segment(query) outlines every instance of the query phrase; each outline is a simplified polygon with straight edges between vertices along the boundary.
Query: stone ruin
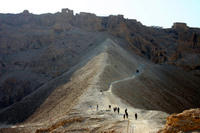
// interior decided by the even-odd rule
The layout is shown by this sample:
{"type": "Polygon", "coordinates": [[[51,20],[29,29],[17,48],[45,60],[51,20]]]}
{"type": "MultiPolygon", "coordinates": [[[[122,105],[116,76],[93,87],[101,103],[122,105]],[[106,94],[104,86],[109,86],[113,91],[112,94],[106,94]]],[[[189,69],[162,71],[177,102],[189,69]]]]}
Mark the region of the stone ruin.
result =
{"type": "Polygon", "coordinates": [[[74,11],[67,8],[63,8],[61,11],[61,13],[66,14],[73,15],[74,13],[72,12],[74,11]]]}
{"type": "Polygon", "coordinates": [[[21,14],[25,15],[29,15],[30,13],[28,10],[24,10],[21,14]]]}
{"type": "Polygon", "coordinates": [[[186,23],[177,22],[173,24],[172,28],[177,30],[181,30],[182,31],[183,30],[184,31],[188,29],[188,27],[186,23]]]}

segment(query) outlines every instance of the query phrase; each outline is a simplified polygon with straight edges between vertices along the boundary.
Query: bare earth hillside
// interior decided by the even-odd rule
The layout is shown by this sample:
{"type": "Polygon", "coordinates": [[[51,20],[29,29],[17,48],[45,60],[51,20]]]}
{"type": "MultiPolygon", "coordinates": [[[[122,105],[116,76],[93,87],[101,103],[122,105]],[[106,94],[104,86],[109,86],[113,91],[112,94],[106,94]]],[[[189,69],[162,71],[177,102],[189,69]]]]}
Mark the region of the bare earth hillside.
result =
{"type": "Polygon", "coordinates": [[[175,23],[173,27],[169,29],[164,29],[156,27],[146,27],[136,20],[124,19],[122,15],[103,17],[99,17],[94,14],[86,13],[82,13],[74,15],[72,10],[65,9],[55,14],[49,14],[35,15],[25,11],[19,14],[0,14],[0,124],[0,132],[36,132],[38,133],[47,132],[126,132],[143,133],[156,132],[164,126],[167,116],[172,113],[179,113],[186,109],[194,108],[198,108],[200,104],[199,98],[200,94],[199,62],[200,58],[199,54],[200,50],[200,29],[196,28],[191,28],[183,23],[175,23]],[[123,119],[124,109],[128,108],[129,119],[123,119]],[[113,112],[113,107],[120,107],[120,113],[113,112]],[[135,121],[135,113],[139,115],[135,121]],[[111,105],[111,110],[107,107],[111,105]]]}

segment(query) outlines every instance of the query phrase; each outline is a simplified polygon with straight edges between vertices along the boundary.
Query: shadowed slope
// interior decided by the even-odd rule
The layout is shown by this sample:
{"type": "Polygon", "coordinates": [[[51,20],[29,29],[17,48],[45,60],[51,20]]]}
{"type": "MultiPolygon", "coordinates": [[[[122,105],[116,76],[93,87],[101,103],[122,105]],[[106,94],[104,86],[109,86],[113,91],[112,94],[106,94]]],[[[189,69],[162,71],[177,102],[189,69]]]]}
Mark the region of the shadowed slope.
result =
{"type": "Polygon", "coordinates": [[[99,54],[99,53],[102,49],[100,44],[100,46],[96,45],[91,48],[86,53],[81,59],[81,62],[80,62],[65,73],[58,77],[48,82],[39,88],[37,90],[20,101],[0,111],[0,122],[5,123],[14,123],[21,122],[29,118],[28,121],[39,121],[43,120],[47,118],[57,117],[57,115],[59,115],[66,114],[77,99],[87,87],[92,79],[95,72],[95,69],[90,69],[90,67],[93,67],[89,61],[94,57],[99,54]],[[85,72],[85,76],[79,76],[84,74],[85,72]],[[82,67],[85,66],[87,67],[82,67]]]}
{"type": "Polygon", "coordinates": [[[117,83],[114,85],[113,90],[115,94],[124,99],[128,102],[133,106],[137,108],[147,109],[154,110],[160,110],[168,113],[179,112],[189,108],[199,107],[200,103],[198,99],[200,95],[200,85],[198,79],[190,74],[174,67],[165,65],[146,65],[142,73],[133,79],[127,80],[123,82],[117,83]]]}

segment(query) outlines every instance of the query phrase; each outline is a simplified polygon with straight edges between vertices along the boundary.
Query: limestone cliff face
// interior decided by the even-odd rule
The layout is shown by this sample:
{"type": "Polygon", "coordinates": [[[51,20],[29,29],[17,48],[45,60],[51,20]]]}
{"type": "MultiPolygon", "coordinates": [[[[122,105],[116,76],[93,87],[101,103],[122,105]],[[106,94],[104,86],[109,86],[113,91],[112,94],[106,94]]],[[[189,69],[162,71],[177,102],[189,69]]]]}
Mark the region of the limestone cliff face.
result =
{"type": "Polygon", "coordinates": [[[196,109],[194,109],[186,110],[179,114],[173,114],[168,117],[167,120],[165,127],[158,132],[159,133],[171,133],[186,132],[191,131],[200,130],[200,109],[198,108],[196,109]]]}
{"type": "Polygon", "coordinates": [[[168,64],[173,64],[186,70],[195,72],[196,73],[194,74],[199,76],[200,72],[199,74],[200,59],[199,61],[200,55],[200,33],[198,29],[192,28],[187,27],[186,24],[178,23],[173,26],[173,29],[172,29],[176,37],[176,46],[174,51],[169,58],[168,64]]]}
{"type": "Polygon", "coordinates": [[[101,32],[103,31],[111,34],[117,37],[125,39],[129,44],[132,49],[139,54],[146,57],[150,59],[156,63],[168,63],[175,64],[179,66],[187,67],[187,65],[193,69],[200,64],[199,63],[195,64],[187,63],[181,60],[188,60],[185,58],[186,54],[192,54],[194,53],[199,55],[200,49],[200,30],[198,29],[188,27],[185,23],[175,23],[171,29],[164,29],[157,27],[145,27],[140,23],[135,20],[125,19],[122,14],[117,16],[111,15],[107,17],[99,17],[94,14],[82,12],[79,14],[74,15],[73,11],[68,9],[62,9],[62,11],[54,14],[50,14],[34,15],[25,10],[23,13],[14,15],[10,14],[2,14],[0,22],[1,31],[5,36],[2,35],[0,41],[1,41],[0,52],[3,53],[8,53],[17,51],[21,49],[32,48],[40,48],[42,44],[48,44],[53,42],[55,38],[56,34],[61,34],[65,32],[79,28],[89,31],[101,32]],[[14,29],[20,32],[25,33],[22,35],[9,35],[14,29]],[[181,57],[176,55],[182,55],[182,59],[181,57]],[[24,37],[24,39],[18,39],[24,37]],[[27,41],[23,41],[25,38],[27,41]],[[26,38],[24,35],[26,33],[26,38]],[[36,35],[31,35],[34,33],[36,35]],[[29,30],[29,33],[26,31],[29,30]]]}

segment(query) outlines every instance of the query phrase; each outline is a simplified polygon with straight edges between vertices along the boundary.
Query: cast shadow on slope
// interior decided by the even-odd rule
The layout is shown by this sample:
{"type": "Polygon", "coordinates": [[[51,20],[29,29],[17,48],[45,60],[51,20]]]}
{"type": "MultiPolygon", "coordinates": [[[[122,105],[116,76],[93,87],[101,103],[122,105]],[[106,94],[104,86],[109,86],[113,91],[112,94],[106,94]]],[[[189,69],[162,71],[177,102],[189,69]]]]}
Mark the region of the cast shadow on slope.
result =
{"type": "Polygon", "coordinates": [[[157,65],[153,66],[149,66],[145,69],[143,73],[137,76],[133,79],[128,80],[113,85],[113,93],[120,97],[132,105],[133,107],[142,109],[163,111],[168,113],[181,112],[186,109],[199,107],[200,103],[199,99],[200,93],[200,86],[199,82],[197,78],[188,73],[171,66],[164,66],[157,65]]]}
{"type": "MultiPolygon", "coordinates": [[[[73,91],[74,91],[75,87],[73,88],[69,87],[65,87],[65,86],[70,80],[73,74],[78,70],[84,66],[94,57],[100,52],[99,48],[95,46],[92,47],[92,48],[87,51],[85,55],[81,58],[79,63],[73,67],[71,69],[60,76],[48,82],[36,90],[36,91],[29,95],[23,98],[21,101],[14,104],[0,111],[0,122],[5,124],[10,123],[18,123],[23,122],[28,119],[28,121],[35,121],[33,122],[39,121],[42,116],[40,115],[47,115],[47,113],[51,111],[51,109],[55,108],[56,105],[61,103],[57,103],[55,102],[60,102],[65,98],[71,94],[73,93],[75,95],[73,91]],[[53,94],[51,94],[58,90],[62,91],[58,94],[60,95],[53,94]],[[58,99],[54,99],[54,100],[49,98],[50,96],[53,97],[58,97],[58,99]],[[32,117],[30,116],[35,115],[32,117]],[[47,107],[48,109],[45,108],[47,107]]],[[[76,91],[76,95],[80,95],[83,91],[83,88],[79,88],[79,91],[76,91]]],[[[67,102],[71,102],[78,98],[76,97],[72,98],[67,102]]],[[[56,109],[53,113],[55,114],[57,110],[56,109]]],[[[65,110],[66,114],[67,110],[65,110]]]]}
{"type": "Polygon", "coordinates": [[[72,74],[72,72],[69,73],[61,77],[59,77],[42,86],[36,91],[32,94],[26,97],[22,100],[21,101],[14,104],[5,109],[0,112],[1,122],[12,123],[16,123],[21,122],[25,120],[36,111],[36,110],[45,100],[52,92],[55,88],[59,85],[63,84],[69,81],[69,79],[72,74]]]}

